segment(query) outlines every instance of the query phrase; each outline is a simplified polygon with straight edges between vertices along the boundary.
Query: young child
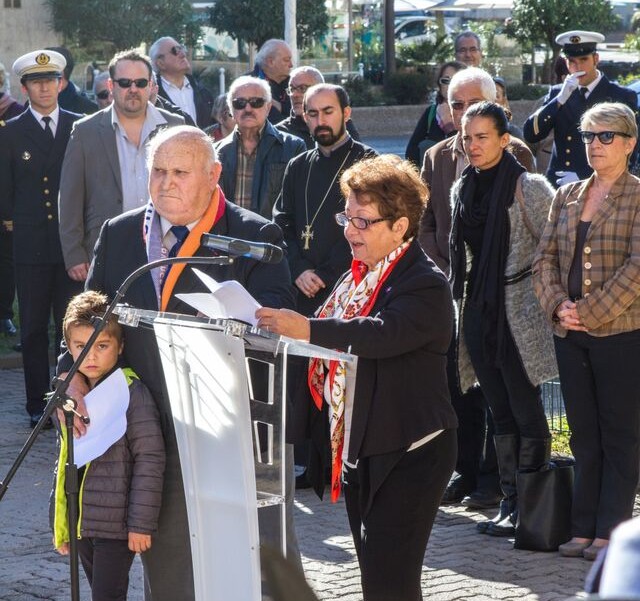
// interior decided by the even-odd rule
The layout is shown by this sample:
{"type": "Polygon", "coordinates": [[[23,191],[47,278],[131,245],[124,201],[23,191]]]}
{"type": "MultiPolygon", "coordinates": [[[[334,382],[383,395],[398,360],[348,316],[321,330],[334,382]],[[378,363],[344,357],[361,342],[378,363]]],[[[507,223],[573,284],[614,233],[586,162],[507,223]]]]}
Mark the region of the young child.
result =
{"type": "MultiPolygon", "coordinates": [[[[122,369],[128,385],[129,402],[126,417],[126,433],[102,455],[91,461],[79,470],[80,492],[79,497],[78,552],[92,591],[92,601],[117,600],[126,601],[129,571],[135,554],[148,550],[152,543],[152,534],[156,531],[160,508],[165,462],[165,451],[157,407],[148,389],[130,369],[122,369]]],[[[93,331],[92,319],[103,316],[108,304],[107,297],[95,291],[86,291],[73,298],[68,305],[63,324],[63,334],[70,353],[76,361],[93,331]]],[[[124,343],[122,329],[113,315],[108,322],[78,369],[92,390],[117,370],[124,343]]],[[[62,555],[70,552],[65,491],[66,433],[63,429],[59,439],[60,449],[54,493],[52,497],[53,507],[54,546],[62,555]]]]}

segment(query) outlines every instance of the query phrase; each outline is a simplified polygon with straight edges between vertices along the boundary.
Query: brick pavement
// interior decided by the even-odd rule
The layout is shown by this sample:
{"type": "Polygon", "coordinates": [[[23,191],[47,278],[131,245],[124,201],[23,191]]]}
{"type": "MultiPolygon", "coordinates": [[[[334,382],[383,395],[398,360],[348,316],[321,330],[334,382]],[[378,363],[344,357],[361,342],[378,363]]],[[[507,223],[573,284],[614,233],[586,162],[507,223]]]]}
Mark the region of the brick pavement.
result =
{"type": "MultiPolygon", "coordinates": [[[[553,601],[563,599],[580,591],[588,566],[584,560],[560,559],[556,553],[538,553],[513,550],[509,540],[475,534],[475,522],[482,518],[482,514],[464,511],[460,508],[444,508],[439,513],[431,538],[423,570],[423,593],[431,601],[447,601],[469,599],[480,601],[492,599],[553,601]]],[[[53,431],[46,431],[39,438],[0,504],[0,600],[5,601],[65,601],[69,599],[67,560],[52,551],[47,521],[47,503],[51,480],[50,472],[55,452],[55,439],[53,431]]],[[[296,523],[307,578],[321,600],[355,601],[360,599],[359,574],[343,505],[319,501],[311,491],[300,491],[297,502],[296,523]]],[[[3,410],[0,420],[0,479],[4,476],[28,435],[28,422],[24,409],[24,390],[21,370],[0,370],[0,406],[3,410]]],[[[140,566],[136,560],[131,580],[130,601],[141,601],[140,566]]],[[[89,599],[83,574],[81,578],[82,599],[89,599]]]]}

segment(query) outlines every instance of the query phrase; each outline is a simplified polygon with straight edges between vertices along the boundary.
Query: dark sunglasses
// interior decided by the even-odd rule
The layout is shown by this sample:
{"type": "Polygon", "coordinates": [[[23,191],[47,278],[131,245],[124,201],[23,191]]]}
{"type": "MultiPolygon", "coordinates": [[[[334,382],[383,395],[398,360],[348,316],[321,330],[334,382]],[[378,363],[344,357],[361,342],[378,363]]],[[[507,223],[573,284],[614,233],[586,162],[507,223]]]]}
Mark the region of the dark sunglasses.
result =
{"type": "Polygon", "coordinates": [[[593,132],[585,131],[581,131],[580,133],[582,141],[587,144],[591,144],[594,140],[596,136],[601,144],[608,145],[612,143],[616,135],[622,136],[628,138],[632,136],[622,132],[612,131],[593,132]]]}
{"type": "Polygon", "coordinates": [[[183,45],[178,44],[174,46],[169,50],[172,55],[177,56],[178,56],[181,52],[186,54],[186,47],[183,45]]]}
{"type": "Polygon", "coordinates": [[[449,85],[451,80],[451,78],[449,77],[441,77],[438,79],[438,83],[441,85],[449,85]]]}
{"type": "Polygon", "coordinates": [[[335,219],[337,224],[342,227],[346,228],[350,222],[353,226],[353,227],[360,230],[364,230],[373,224],[384,221],[390,220],[390,218],[386,218],[368,219],[360,217],[349,217],[343,212],[335,214],[335,219]]]}
{"type": "Polygon", "coordinates": [[[243,110],[246,106],[248,104],[255,109],[261,108],[265,105],[266,101],[264,98],[259,97],[241,98],[236,98],[232,100],[232,107],[236,110],[243,110]]]}
{"type": "Polygon", "coordinates": [[[142,89],[147,87],[149,83],[149,79],[145,78],[132,79],[126,78],[121,78],[114,80],[120,87],[126,89],[130,88],[134,83],[137,88],[142,89]]]}
{"type": "Polygon", "coordinates": [[[95,94],[98,99],[105,100],[109,97],[109,91],[107,90],[103,90],[95,94]]]}

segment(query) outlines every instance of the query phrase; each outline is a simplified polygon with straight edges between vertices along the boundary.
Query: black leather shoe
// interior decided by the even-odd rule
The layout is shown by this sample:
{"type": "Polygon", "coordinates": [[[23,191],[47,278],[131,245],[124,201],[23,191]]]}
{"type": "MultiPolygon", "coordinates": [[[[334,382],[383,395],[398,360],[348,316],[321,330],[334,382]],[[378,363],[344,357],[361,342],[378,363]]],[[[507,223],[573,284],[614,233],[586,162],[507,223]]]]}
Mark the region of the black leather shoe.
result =
{"type": "Polygon", "coordinates": [[[11,319],[2,319],[0,322],[0,334],[8,336],[16,336],[17,331],[11,319]]]}
{"type": "Polygon", "coordinates": [[[469,495],[463,498],[461,502],[462,505],[470,509],[488,509],[498,506],[503,497],[502,493],[489,492],[489,491],[476,490],[469,495]]]}
{"type": "Polygon", "coordinates": [[[459,476],[450,481],[444,493],[441,501],[441,505],[453,505],[461,502],[463,498],[471,492],[471,488],[467,482],[463,477],[459,476]]]}

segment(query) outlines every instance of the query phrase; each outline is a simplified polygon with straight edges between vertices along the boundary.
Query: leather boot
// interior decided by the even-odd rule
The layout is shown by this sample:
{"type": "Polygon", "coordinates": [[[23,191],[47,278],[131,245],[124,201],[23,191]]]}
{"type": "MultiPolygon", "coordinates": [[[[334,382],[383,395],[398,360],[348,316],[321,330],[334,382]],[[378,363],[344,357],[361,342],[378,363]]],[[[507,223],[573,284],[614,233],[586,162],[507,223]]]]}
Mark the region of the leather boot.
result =
{"type": "Polygon", "coordinates": [[[538,471],[548,465],[550,460],[551,446],[551,438],[533,438],[521,437],[520,444],[518,470],[521,471],[531,472],[538,471]]]}
{"type": "Polygon", "coordinates": [[[506,532],[502,534],[503,529],[510,526],[513,530],[511,534],[515,533],[515,516],[511,525],[511,519],[516,510],[517,502],[516,483],[515,479],[518,459],[519,436],[512,434],[495,435],[494,440],[500,476],[500,484],[504,497],[500,504],[500,511],[494,518],[477,524],[477,530],[482,533],[491,534],[495,536],[510,536],[506,532]]]}

